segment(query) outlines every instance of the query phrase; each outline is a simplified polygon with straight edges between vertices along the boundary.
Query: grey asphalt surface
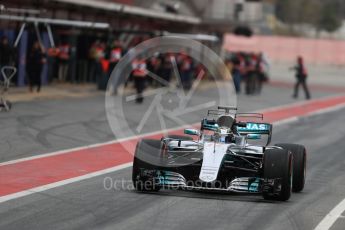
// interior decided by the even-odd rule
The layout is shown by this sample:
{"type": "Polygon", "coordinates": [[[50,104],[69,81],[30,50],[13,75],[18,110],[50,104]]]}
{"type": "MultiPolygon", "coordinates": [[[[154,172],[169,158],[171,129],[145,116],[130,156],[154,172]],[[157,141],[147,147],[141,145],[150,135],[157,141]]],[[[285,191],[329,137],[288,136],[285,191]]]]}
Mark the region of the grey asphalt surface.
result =
{"type": "MultiPolygon", "coordinates": [[[[46,153],[113,140],[117,138],[112,131],[106,118],[104,96],[97,96],[78,99],[40,100],[28,102],[19,102],[14,104],[14,109],[7,113],[0,113],[0,162],[46,153]]],[[[238,96],[238,103],[239,111],[246,112],[277,106],[304,100],[301,93],[299,100],[291,99],[292,89],[282,88],[277,88],[266,86],[260,96],[247,96],[242,94],[238,96]]],[[[135,130],[144,113],[151,103],[152,98],[147,98],[142,105],[138,105],[133,102],[127,103],[125,107],[126,115],[126,121],[114,125],[122,135],[127,136],[131,134],[125,132],[129,130],[135,130]],[[123,124],[129,124],[129,128],[123,124]]],[[[224,89],[217,90],[213,89],[204,89],[196,92],[192,99],[192,103],[200,103],[212,101],[218,101],[218,96],[224,89]]],[[[154,112],[140,133],[145,133],[162,129],[158,121],[157,114],[154,112]]],[[[206,109],[182,115],[181,119],[187,124],[198,122],[204,117],[206,109]]],[[[334,92],[320,91],[312,92],[312,97],[317,98],[335,94],[334,92]]],[[[166,124],[167,128],[175,128],[178,124],[167,119],[166,124]]]]}
{"type": "MultiPolygon", "coordinates": [[[[130,184],[131,168],[126,169],[13,200],[0,204],[0,229],[155,229],[273,229],[313,229],[334,206],[344,199],[345,189],[344,177],[345,169],[345,144],[344,140],[345,108],[343,110],[301,119],[296,122],[280,126],[274,128],[273,143],[282,142],[290,142],[306,145],[308,152],[307,179],[305,190],[301,193],[294,194],[288,202],[266,202],[259,196],[251,196],[174,191],[164,190],[158,193],[136,193],[130,184]],[[117,185],[109,190],[110,181],[117,185]],[[125,186],[121,186],[122,181],[125,186]]],[[[17,109],[11,114],[1,115],[1,129],[2,141],[7,138],[8,150],[1,148],[2,161],[37,154],[114,139],[105,118],[103,98],[47,101],[17,104],[17,109]]],[[[293,102],[288,89],[279,89],[267,87],[261,97],[239,96],[239,106],[242,111],[250,111],[293,102]]],[[[332,229],[345,229],[344,219],[339,218],[332,229]]],[[[332,93],[314,92],[313,97],[322,97],[332,93]]],[[[209,96],[210,92],[201,92],[199,97],[209,96]]],[[[154,130],[158,127],[150,125],[150,129],[154,130]]],[[[191,122],[199,117],[195,114],[191,122]]]]}

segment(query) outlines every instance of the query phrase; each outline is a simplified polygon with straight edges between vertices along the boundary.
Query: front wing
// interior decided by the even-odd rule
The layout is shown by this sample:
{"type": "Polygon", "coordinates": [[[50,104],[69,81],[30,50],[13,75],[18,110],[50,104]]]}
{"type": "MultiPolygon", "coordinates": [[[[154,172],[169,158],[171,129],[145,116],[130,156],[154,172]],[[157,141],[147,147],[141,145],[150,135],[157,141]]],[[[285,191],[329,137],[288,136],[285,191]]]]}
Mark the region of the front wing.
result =
{"type": "Polygon", "coordinates": [[[247,193],[256,194],[260,194],[264,192],[274,195],[279,195],[281,188],[280,178],[272,179],[265,179],[257,177],[238,177],[230,181],[226,184],[222,183],[219,181],[215,181],[211,183],[207,183],[199,180],[188,180],[181,174],[176,172],[164,170],[149,170],[141,169],[141,176],[147,178],[151,179],[148,181],[153,181],[156,185],[168,189],[198,190],[202,190],[222,192],[247,193]]]}

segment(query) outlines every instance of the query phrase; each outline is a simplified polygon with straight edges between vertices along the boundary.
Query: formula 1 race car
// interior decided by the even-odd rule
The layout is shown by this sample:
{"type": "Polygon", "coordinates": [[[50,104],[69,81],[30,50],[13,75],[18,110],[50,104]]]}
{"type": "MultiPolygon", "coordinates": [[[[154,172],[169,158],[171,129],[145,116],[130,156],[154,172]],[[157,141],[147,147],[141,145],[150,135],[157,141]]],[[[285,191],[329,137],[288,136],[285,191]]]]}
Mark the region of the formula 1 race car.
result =
{"type": "Polygon", "coordinates": [[[244,114],[236,113],[237,108],[219,106],[217,110],[209,110],[206,118],[202,119],[200,130],[192,129],[184,129],[185,136],[172,135],[164,137],[160,140],[143,139],[137,144],[133,164],[132,181],[137,191],[158,191],[162,188],[171,188],[228,192],[262,194],[264,199],[284,201],[288,200],[292,192],[299,192],[303,190],[306,176],[306,150],[304,146],[295,144],[277,144],[273,146],[268,146],[271,140],[272,125],[268,123],[243,121],[253,117],[264,119],[262,114],[244,114]],[[264,137],[268,139],[262,144],[250,144],[249,142],[260,142],[264,137]],[[194,140],[191,136],[195,136],[194,140]]]}

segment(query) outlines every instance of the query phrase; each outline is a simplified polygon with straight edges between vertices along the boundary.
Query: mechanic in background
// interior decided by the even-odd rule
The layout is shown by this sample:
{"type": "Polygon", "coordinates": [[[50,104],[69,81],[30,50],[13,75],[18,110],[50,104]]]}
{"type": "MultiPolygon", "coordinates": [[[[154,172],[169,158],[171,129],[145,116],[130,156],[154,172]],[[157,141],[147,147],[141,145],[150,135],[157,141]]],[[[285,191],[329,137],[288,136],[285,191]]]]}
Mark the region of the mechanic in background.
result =
{"type": "MultiPolygon", "coordinates": [[[[4,35],[1,39],[0,48],[0,72],[1,70],[1,68],[5,66],[13,66],[14,64],[14,52],[12,48],[9,43],[8,38],[5,36],[4,35]]],[[[0,80],[3,80],[3,78],[1,71],[0,73],[0,80]]]]}
{"type": "Polygon", "coordinates": [[[147,71],[147,65],[145,59],[139,58],[132,61],[132,73],[131,73],[133,80],[134,78],[134,84],[137,92],[136,103],[142,104],[144,99],[142,94],[144,90],[146,85],[147,71]]]}
{"type": "Polygon", "coordinates": [[[300,56],[298,56],[297,59],[297,65],[292,68],[293,69],[295,70],[295,74],[296,78],[297,81],[295,85],[294,90],[293,98],[297,98],[298,97],[299,85],[303,85],[302,86],[304,90],[306,99],[308,100],[311,98],[309,90],[307,86],[307,82],[306,82],[308,74],[304,64],[303,58],[300,56]]]}
{"type": "Polygon", "coordinates": [[[46,57],[45,53],[43,49],[42,50],[38,41],[35,41],[28,55],[27,60],[27,71],[29,78],[29,87],[30,92],[33,92],[33,87],[37,85],[37,92],[40,92],[41,88],[41,74],[43,66],[46,62],[46,57]]]}
{"type": "Polygon", "coordinates": [[[115,40],[112,45],[110,50],[109,57],[109,61],[110,65],[109,67],[110,75],[113,70],[122,57],[124,52],[120,41],[116,40],[115,40]]]}
{"type": "Polygon", "coordinates": [[[240,54],[237,54],[233,56],[231,60],[232,65],[231,72],[235,88],[237,94],[239,94],[241,91],[241,78],[242,80],[241,73],[241,67],[240,54]]]}
{"type": "Polygon", "coordinates": [[[61,82],[65,82],[66,81],[68,76],[68,72],[70,56],[70,45],[65,41],[63,41],[59,47],[59,56],[58,54],[59,64],[58,75],[59,79],[61,82]]]}
{"type": "Polygon", "coordinates": [[[264,68],[265,68],[263,59],[262,54],[263,53],[259,53],[257,56],[257,61],[255,69],[256,74],[255,81],[255,93],[260,94],[261,92],[263,83],[267,80],[266,79],[264,68]]]}
{"type": "Polygon", "coordinates": [[[96,81],[96,76],[97,58],[97,47],[99,46],[100,42],[99,40],[95,40],[97,41],[93,42],[88,52],[88,73],[89,71],[88,81],[91,82],[95,83],[96,81]]]}
{"type": "Polygon", "coordinates": [[[164,80],[168,82],[170,82],[173,69],[173,68],[172,64],[171,59],[174,55],[171,53],[168,53],[164,54],[160,54],[158,58],[159,58],[159,65],[157,75],[163,79],[164,80]]]}
{"type": "MultiPolygon", "coordinates": [[[[159,53],[155,53],[153,56],[148,59],[147,64],[147,70],[157,75],[160,64],[159,53]]],[[[152,79],[154,78],[149,77],[147,80],[147,82],[150,86],[157,87],[160,85],[160,82],[156,80],[152,79]]]]}
{"type": "Polygon", "coordinates": [[[190,90],[192,86],[192,79],[194,67],[193,59],[183,52],[179,55],[181,55],[181,60],[179,66],[180,67],[179,69],[181,80],[182,88],[185,90],[190,90]]]}
{"type": "MultiPolygon", "coordinates": [[[[116,66],[122,57],[124,53],[122,46],[120,41],[116,40],[114,40],[109,52],[108,56],[109,58],[109,66],[107,80],[110,79],[112,71],[116,68],[116,66]]],[[[116,95],[117,94],[118,86],[120,85],[114,85],[113,83],[112,88],[112,94],[116,95]]]]}
{"type": "Polygon", "coordinates": [[[251,95],[255,93],[257,76],[257,71],[258,61],[257,56],[253,53],[249,55],[246,64],[246,77],[245,84],[246,82],[245,91],[247,95],[251,95]]]}
{"type": "Polygon", "coordinates": [[[105,42],[101,41],[95,49],[95,58],[96,64],[95,75],[95,79],[99,89],[103,88],[102,87],[102,80],[104,80],[104,75],[107,75],[106,69],[107,71],[105,56],[105,52],[106,46],[105,42]]]}

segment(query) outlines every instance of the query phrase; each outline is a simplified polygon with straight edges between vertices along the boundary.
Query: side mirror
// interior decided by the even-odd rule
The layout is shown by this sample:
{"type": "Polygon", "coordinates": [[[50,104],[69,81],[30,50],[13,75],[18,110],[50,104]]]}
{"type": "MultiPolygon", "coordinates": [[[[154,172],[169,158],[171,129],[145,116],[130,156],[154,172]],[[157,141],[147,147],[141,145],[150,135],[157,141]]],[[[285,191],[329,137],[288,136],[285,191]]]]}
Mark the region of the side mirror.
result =
{"type": "Polygon", "coordinates": [[[257,140],[261,139],[261,134],[247,134],[247,139],[252,140],[257,140]]]}
{"type": "Polygon", "coordinates": [[[194,129],[184,129],[184,134],[191,135],[200,135],[200,132],[198,130],[194,129]]]}

